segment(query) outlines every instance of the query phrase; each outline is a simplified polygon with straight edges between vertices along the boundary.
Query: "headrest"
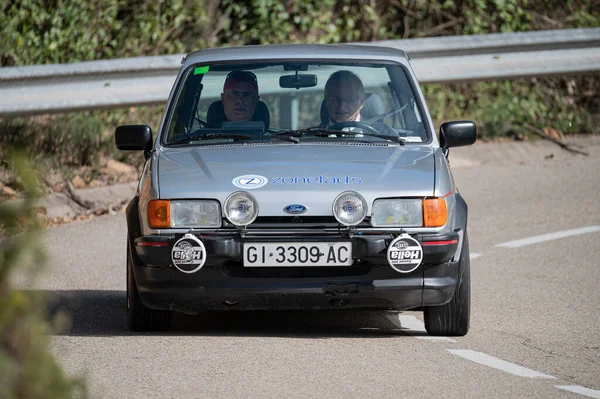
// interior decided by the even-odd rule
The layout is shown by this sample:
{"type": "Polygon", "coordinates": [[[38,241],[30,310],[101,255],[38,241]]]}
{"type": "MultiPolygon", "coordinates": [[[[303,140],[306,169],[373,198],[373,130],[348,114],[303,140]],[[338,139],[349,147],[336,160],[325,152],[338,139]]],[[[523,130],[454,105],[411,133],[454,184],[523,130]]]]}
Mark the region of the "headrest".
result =
{"type": "MultiPolygon", "coordinates": [[[[365,102],[362,109],[360,113],[363,119],[369,119],[382,114],[385,112],[385,108],[381,99],[377,94],[371,93],[365,93],[365,102]]],[[[320,113],[321,123],[329,123],[329,115],[326,107],[325,100],[323,100],[321,106],[320,113]]]]}
{"type": "MultiPolygon", "coordinates": [[[[222,122],[226,121],[223,104],[221,100],[213,102],[209,107],[206,115],[207,123],[207,127],[214,128],[221,128],[222,122]]],[[[268,108],[264,102],[259,101],[256,108],[251,121],[260,121],[264,122],[266,132],[269,129],[270,123],[270,114],[268,108]]]]}
{"type": "Polygon", "coordinates": [[[380,115],[385,113],[385,108],[383,103],[381,99],[378,95],[373,93],[366,94],[365,104],[361,110],[361,115],[363,119],[369,119],[380,115]]]}

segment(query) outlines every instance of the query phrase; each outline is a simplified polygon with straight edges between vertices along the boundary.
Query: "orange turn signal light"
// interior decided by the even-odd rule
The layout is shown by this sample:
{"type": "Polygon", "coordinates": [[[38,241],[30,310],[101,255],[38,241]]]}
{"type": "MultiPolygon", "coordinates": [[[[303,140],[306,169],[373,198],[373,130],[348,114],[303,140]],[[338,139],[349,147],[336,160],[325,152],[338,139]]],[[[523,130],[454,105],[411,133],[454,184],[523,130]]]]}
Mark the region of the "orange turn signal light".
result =
{"type": "Polygon", "coordinates": [[[167,200],[151,200],[148,205],[147,213],[148,221],[150,227],[155,228],[170,228],[170,202],[167,200]]]}
{"type": "Polygon", "coordinates": [[[433,198],[431,199],[425,199],[423,202],[423,207],[424,227],[440,227],[446,224],[447,218],[447,211],[446,202],[444,198],[433,198]]]}

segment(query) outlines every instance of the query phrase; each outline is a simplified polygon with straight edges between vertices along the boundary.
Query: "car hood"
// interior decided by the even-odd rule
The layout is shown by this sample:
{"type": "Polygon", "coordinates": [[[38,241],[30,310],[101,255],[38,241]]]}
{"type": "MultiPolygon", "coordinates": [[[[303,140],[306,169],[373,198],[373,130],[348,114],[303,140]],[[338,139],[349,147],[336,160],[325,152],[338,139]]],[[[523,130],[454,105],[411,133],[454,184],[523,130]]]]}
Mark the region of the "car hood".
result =
{"type": "Polygon", "coordinates": [[[308,208],[307,214],[330,215],[333,199],[342,192],[350,190],[362,193],[370,207],[375,198],[404,196],[413,197],[431,196],[434,192],[434,158],[432,149],[425,146],[313,145],[283,145],[264,145],[163,148],[158,153],[158,177],[160,197],[165,199],[202,198],[218,199],[222,204],[232,192],[241,190],[248,191],[256,197],[259,203],[260,215],[267,216],[285,215],[283,208],[291,204],[301,204],[308,208]]]}

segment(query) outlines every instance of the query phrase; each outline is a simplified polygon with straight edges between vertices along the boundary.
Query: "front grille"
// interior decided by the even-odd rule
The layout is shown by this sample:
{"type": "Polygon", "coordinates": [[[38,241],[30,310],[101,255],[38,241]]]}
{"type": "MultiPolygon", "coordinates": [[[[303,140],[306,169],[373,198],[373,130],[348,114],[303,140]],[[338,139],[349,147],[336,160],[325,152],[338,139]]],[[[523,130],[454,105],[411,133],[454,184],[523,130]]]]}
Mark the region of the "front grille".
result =
{"type": "MultiPolygon", "coordinates": [[[[252,224],[247,227],[248,231],[255,229],[279,229],[283,230],[287,229],[336,228],[344,230],[346,227],[342,225],[332,216],[307,216],[300,215],[296,216],[259,216],[252,224]]],[[[356,227],[361,228],[367,228],[371,227],[368,218],[356,227]]],[[[235,226],[224,220],[224,228],[234,228],[235,226]]]]}
{"type": "Polygon", "coordinates": [[[259,216],[253,224],[283,224],[300,223],[323,224],[332,224],[337,225],[338,223],[334,216],[306,216],[298,215],[296,216],[259,216]]]}

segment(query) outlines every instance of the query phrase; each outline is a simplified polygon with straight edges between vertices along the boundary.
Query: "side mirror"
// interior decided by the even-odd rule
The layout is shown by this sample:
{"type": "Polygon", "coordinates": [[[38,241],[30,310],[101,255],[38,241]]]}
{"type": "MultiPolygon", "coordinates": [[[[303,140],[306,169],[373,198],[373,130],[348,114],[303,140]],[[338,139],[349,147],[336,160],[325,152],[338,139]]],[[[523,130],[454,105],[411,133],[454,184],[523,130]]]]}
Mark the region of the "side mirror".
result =
{"type": "Polygon", "coordinates": [[[152,151],[152,132],[150,127],[146,125],[124,125],[116,128],[115,135],[115,141],[116,147],[120,150],[135,150],[152,151]]]}
{"type": "Polygon", "coordinates": [[[440,145],[443,149],[447,149],[451,147],[455,147],[471,145],[475,143],[477,134],[477,131],[475,123],[468,121],[455,121],[451,122],[445,122],[440,127],[440,145]]]}

